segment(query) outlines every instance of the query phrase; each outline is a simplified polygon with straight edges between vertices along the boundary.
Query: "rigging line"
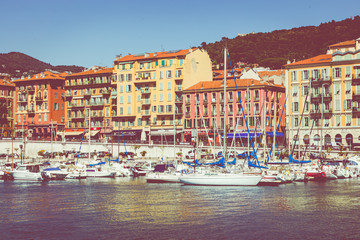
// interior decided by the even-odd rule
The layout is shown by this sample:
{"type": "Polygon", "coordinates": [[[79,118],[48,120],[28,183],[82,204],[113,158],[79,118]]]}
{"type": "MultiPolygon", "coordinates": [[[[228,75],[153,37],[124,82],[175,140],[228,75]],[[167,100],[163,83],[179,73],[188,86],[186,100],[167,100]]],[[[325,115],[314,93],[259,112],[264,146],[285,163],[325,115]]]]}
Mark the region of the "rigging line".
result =
{"type": "MultiPolygon", "coordinates": [[[[300,120],[299,125],[296,136],[297,136],[298,140],[299,148],[300,150],[300,142],[299,135],[300,127],[302,122],[303,116],[305,110],[305,106],[307,102],[307,97],[308,99],[309,93],[311,91],[308,91],[306,96],[305,99],[303,109],[300,120]]],[[[294,145],[293,143],[293,148],[291,152],[291,154],[292,156],[295,148],[295,140],[293,141],[294,145]]]]}
{"type": "MultiPolygon", "coordinates": [[[[315,122],[313,119],[311,130],[310,128],[309,139],[310,141],[310,137],[315,123],[315,122]]],[[[306,144],[305,152],[304,152],[302,160],[304,160],[305,155],[307,151],[308,147],[309,144],[306,144]]],[[[299,157],[300,159],[300,156],[299,157]]]]}
{"type": "MultiPolygon", "coordinates": [[[[258,124],[259,121],[256,121],[254,134],[256,139],[257,136],[256,131],[258,124]]],[[[259,149],[261,141],[259,141],[257,148],[255,152],[256,154],[258,150],[259,149]]],[[[264,107],[265,103],[262,103],[262,106],[259,112],[259,113],[262,112],[262,111],[264,107]]],[[[259,118],[260,120],[260,117],[259,118]]]]}
{"type": "MultiPolygon", "coordinates": [[[[254,145],[251,137],[250,136],[250,132],[245,115],[244,109],[243,108],[241,99],[238,88],[235,77],[234,72],[231,61],[229,53],[226,55],[228,55],[230,66],[232,70],[232,73],[234,81],[238,95],[239,101],[244,118],[248,133],[248,138],[250,138],[250,140],[254,154],[254,156],[256,160],[258,165],[260,166],[260,164],[257,155],[256,156],[254,145]]],[[[249,154],[247,154],[249,160],[249,154]]],[[[224,137],[226,137],[225,135],[224,137]]]]}
{"type": "Polygon", "coordinates": [[[78,155],[77,156],[76,165],[77,165],[79,157],[81,151],[81,147],[83,142],[85,131],[85,129],[82,135],[81,143],[79,149],[78,155]]]}
{"type": "MultiPolygon", "coordinates": [[[[285,100],[281,114],[280,119],[279,117],[279,121],[275,134],[274,132],[275,136],[275,145],[276,143],[276,135],[278,131],[281,121],[284,111],[288,97],[288,94],[285,99],[285,100]]],[[[270,156],[272,152],[273,146],[272,146],[270,150],[270,152],[267,162],[269,161],[270,156]]],[[[275,100],[276,102],[276,99],[275,100]]]]}
{"type": "Polygon", "coordinates": [[[124,145],[125,151],[127,158],[127,160],[129,160],[129,156],[127,150],[124,137],[123,131],[121,128],[122,137],[124,145]]]}

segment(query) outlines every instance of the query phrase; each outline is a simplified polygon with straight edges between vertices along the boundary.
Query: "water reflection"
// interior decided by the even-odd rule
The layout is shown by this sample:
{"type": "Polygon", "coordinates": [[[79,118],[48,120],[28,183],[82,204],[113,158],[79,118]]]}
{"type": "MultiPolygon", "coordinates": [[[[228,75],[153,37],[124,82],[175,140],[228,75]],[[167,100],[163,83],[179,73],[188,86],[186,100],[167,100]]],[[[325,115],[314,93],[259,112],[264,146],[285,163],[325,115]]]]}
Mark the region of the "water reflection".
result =
{"type": "Polygon", "coordinates": [[[154,234],[160,239],[176,238],[191,239],[217,238],[236,239],[242,238],[251,239],[267,238],[296,239],[317,237],[310,232],[315,231],[325,232],[326,237],[344,238],[344,231],[351,237],[358,236],[351,225],[358,221],[355,213],[359,208],[359,185],[357,179],[331,181],[323,183],[298,183],[283,185],[276,187],[220,187],[184,186],[180,184],[146,184],[145,179],[118,178],[114,179],[91,179],[41,183],[1,182],[0,193],[2,228],[12,230],[0,231],[0,238],[12,236],[20,238],[56,239],[60,233],[66,239],[93,239],[124,238],[154,238],[154,234]],[[341,232],[329,228],[329,225],[340,225],[341,232]],[[343,224],[344,221],[351,224],[343,224]]]}

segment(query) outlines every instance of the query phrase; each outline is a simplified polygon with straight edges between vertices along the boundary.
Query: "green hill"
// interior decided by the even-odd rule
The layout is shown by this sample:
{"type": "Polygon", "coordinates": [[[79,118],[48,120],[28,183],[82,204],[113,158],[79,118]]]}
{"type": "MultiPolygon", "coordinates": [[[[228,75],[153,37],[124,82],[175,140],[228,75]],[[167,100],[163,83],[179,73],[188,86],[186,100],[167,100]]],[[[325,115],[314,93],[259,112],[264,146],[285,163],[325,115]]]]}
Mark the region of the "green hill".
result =
{"type": "Polygon", "coordinates": [[[356,39],[360,37],[360,16],[355,17],[336,22],[334,21],[323,23],[318,26],[310,26],[295,28],[288,30],[278,30],[270,32],[250,34],[243,36],[239,36],[232,39],[223,37],[222,40],[214,43],[203,43],[199,46],[207,50],[214,64],[218,64],[223,62],[223,49],[226,44],[233,62],[244,62],[249,65],[254,64],[258,64],[264,67],[269,67],[273,69],[281,69],[288,59],[297,61],[325,53],[329,45],[344,41],[356,39]]]}
{"type": "Polygon", "coordinates": [[[73,72],[73,73],[82,71],[85,67],[73,66],[53,66],[50,64],[41,61],[25,54],[18,52],[11,52],[4,54],[0,54],[0,73],[6,73],[11,75],[11,77],[20,77],[24,74],[35,74],[43,71],[49,69],[61,72],[68,71],[73,72]]]}

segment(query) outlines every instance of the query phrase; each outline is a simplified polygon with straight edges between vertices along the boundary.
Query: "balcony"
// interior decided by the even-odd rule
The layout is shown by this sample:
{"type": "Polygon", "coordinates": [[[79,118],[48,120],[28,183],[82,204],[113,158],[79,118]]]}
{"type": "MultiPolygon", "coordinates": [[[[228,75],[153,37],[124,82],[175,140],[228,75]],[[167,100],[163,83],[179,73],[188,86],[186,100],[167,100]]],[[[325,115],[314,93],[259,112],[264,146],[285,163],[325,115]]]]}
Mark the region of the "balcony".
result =
{"type": "Polygon", "coordinates": [[[109,96],[111,92],[108,90],[103,90],[102,95],[105,96],[109,96]]]}
{"type": "Polygon", "coordinates": [[[85,98],[86,97],[90,97],[91,96],[91,92],[89,90],[85,90],[83,94],[85,98]]]}
{"type": "Polygon", "coordinates": [[[150,99],[142,99],[141,102],[142,105],[150,105],[151,103],[150,99]]]}
{"type": "Polygon", "coordinates": [[[150,117],[151,113],[150,110],[144,110],[141,112],[143,117],[150,117]]]}
{"type": "Polygon", "coordinates": [[[327,102],[332,100],[332,96],[331,92],[327,92],[323,94],[320,93],[316,94],[311,94],[311,101],[314,102],[323,102],[321,101],[327,102]]]}
{"type": "Polygon", "coordinates": [[[138,82],[136,83],[154,83],[152,82],[156,83],[156,79],[151,79],[150,75],[149,77],[138,77],[134,79],[138,82]]]}
{"type": "Polygon", "coordinates": [[[85,115],[83,114],[77,114],[79,115],[75,115],[70,118],[76,120],[80,119],[84,119],[85,117],[85,115]]]}
{"type": "Polygon", "coordinates": [[[183,102],[183,97],[176,97],[175,99],[175,103],[178,104],[182,104],[183,102]]]}
{"type": "Polygon", "coordinates": [[[35,87],[31,86],[28,86],[27,89],[29,92],[34,92],[35,91],[35,87]]]}
{"type": "Polygon", "coordinates": [[[32,109],[28,109],[28,114],[31,115],[35,115],[35,110],[33,107],[32,109]]]}
{"type": "Polygon", "coordinates": [[[360,100],[360,93],[354,92],[353,91],[352,98],[353,100],[358,101],[360,100]]]}
{"type": "Polygon", "coordinates": [[[358,74],[353,74],[352,79],[352,84],[355,85],[360,85],[360,73],[356,73],[358,74]]]}
{"type": "Polygon", "coordinates": [[[319,109],[312,109],[310,110],[311,118],[320,118],[325,116],[332,115],[332,109],[330,108],[326,109],[324,109],[321,113],[321,110],[319,109]]]}
{"type": "Polygon", "coordinates": [[[37,102],[44,101],[44,99],[40,96],[36,96],[35,99],[37,102]]]}
{"type": "Polygon", "coordinates": [[[90,105],[92,107],[100,107],[98,106],[103,107],[104,103],[103,101],[98,101],[100,102],[90,102],[89,106],[90,105]]]}
{"type": "Polygon", "coordinates": [[[352,114],[355,115],[356,114],[360,114],[360,107],[353,107],[352,110],[352,114]]]}
{"type": "Polygon", "coordinates": [[[150,94],[151,92],[149,88],[142,88],[141,91],[142,94],[150,94]]]}
{"type": "Polygon", "coordinates": [[[182,86],[178,86],[178,84],[175,89],[175,92],[182,92],[183,91],[182,86]]]}

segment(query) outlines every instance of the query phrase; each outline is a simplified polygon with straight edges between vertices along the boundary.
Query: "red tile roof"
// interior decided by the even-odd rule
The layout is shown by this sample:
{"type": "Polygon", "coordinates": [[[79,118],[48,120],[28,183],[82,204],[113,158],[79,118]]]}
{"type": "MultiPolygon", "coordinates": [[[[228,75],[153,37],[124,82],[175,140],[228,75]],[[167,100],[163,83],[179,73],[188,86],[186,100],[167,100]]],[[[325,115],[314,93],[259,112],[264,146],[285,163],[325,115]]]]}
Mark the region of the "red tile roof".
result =
{"type": "Polygon", "coordinates": [[[37,80],[49,80],[56,79],[65,80],[63,76],[63,73],[56,73],[48,71],[44,71],[46,72],[36,74],[29,77],[25,77],[24,79],[20,79],[14,80],[15,84],[17,82],[23,82],[37,80]],[[42,75],[43,73],[43,77],[42,75]]]}
{"type": "Polygon", "coordinates": [[[348,46],[354,45],[356,44],[355,40],[348,40],[350,41],[346,41],[334,44],[329,46],[329,48],[334,48],[348,46]]]}
{"type": "Polygon", "coordinates": [[[4,80],[0,79],[0,86],[9,86],[14,87],[15,85],[15,84],[6,80],[4,80]]]}
{"type": "Polygon", "coordinates": [[[75,76],[79,76],[92,75],[102,74],[111,73],[112,75],[113,71],[113,68],[107,68],[103,67],[103,68],[96,69],[92,69],[86,70],[82,72],[72,74],[67,76],[67,78],[75,76]]]}
{"type": "MultiPolygon", "coordinates": [[[[119,58],[114,61],[115,64],[121,62],[135,61],[151,59],[160,59],[188,55],[186,54],[190,53],[190,49],[183,49],[185,50],[173,51],[157,52],[151,53],[147,53],[139,55],[128,55],[119,58]]],[[[192,51],[196,50],[198,48],[192,48],[192,51]]]]}
{"type": "Polygon", "coordinates": [[[332,60],[332,55],[330,54],[322,54],[324,55],[319,55],[315,57],[303,60],[297,62],[289,63],[291,64],[287,64],[284,66],[289,66],[306,65],[313,64],[326,63],[330,63],[332,60]]]}
{"type": "MultiPolygon", "coordinates": [[[[202,81],[184,90],[186,91],[203,90],[218,89],[222,89],[224,81],[202,81]]],[[[284,86],[275,84],[269,82],[261,81],[253,79],[237,79],[236,82],[238,88],[241,88],[257,86],[259,87],[264,86],[272,86],[284,88],[284,86]]],[[[230,88],[235,88],[235,82],[231,80],[227,81],[227,87],[230,88]]]]}
{"type": "Polygon", "coordinates": [[[275,70],[271,71],[262,71],[258,72],[260,78],[264,78],[262,77],[266,76],[270,77],[275,75],[278,76],[282,76],[280,75],[285,74],[285,70],[275,70]]]}

